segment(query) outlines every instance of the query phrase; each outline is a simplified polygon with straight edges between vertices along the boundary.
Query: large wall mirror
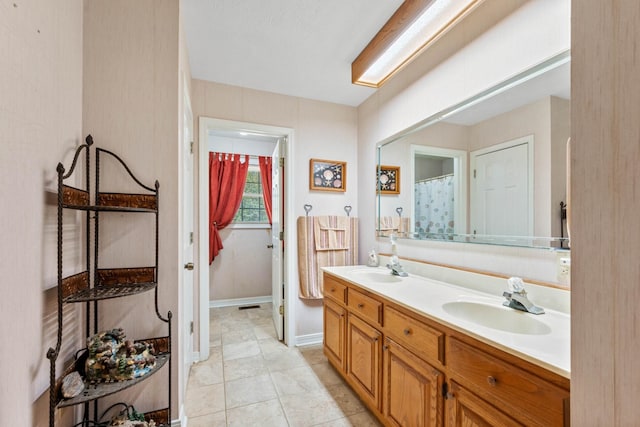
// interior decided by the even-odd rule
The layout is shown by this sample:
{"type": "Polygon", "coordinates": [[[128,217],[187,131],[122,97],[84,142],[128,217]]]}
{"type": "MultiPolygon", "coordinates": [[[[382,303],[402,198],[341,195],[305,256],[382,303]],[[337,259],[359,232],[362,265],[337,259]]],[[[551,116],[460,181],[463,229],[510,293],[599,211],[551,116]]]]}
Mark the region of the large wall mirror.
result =
{"type": "Polygon", "coordinates": [[[567,142],[570,135],[570,53],[564,52],[489,89],[430,117],[418,124],[378,144],[377,236],[395,235],[404,238],[565,249],[569,247],[566,224],[567,142]]]}

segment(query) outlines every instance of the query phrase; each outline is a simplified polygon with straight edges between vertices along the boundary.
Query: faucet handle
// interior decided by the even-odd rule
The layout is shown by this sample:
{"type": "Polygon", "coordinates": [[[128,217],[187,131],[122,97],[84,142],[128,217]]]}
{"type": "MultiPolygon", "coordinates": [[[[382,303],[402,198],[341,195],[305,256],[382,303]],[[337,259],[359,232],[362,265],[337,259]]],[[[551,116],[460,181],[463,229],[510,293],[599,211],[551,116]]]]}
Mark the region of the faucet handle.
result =
{"type": "Polygon", "coordinates": [[[514,293],[526,293],[522,279],[518,277],[512,277],[508,279],[507,283],[509,291],[509,292],[514,293]]]}

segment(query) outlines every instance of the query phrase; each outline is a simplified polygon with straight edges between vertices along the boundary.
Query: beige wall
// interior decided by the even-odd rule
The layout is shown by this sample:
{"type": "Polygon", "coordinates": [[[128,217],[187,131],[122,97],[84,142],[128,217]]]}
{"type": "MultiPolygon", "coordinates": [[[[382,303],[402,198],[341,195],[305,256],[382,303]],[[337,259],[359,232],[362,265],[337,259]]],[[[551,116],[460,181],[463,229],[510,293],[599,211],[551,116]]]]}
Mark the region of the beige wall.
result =
{"type": "MultiPolygon", "coordinates": [[[[375,165],[375,144],[428,117],[559,53],[570,48],[570,0],[539,0],[519,1],[497,0],[483,3],[461,26],[455,28],[358,107],[358,159],[361,187],[358,203],[361,210],[375,207],[375,194],[365,186],[365,179],[375,165]]],[[[419,243],[401,241],[398,246],[400,254],[414,258],[493,271],[535,279],[556,282],[556,256],[549,251],[465,244],[419,243]]],[[[389,249],[387,240],[376,240],[374,234],[375,225],[372,218],[362,217],[361,248],[378,247],[384,251],[389,249]]]]}
{"type": "Polygon", "coordinates": [[[573,0],[572,5],[572,149],[571,157],[572,251],[572,375],[571,405],[573,426],[608,426],[621,427],[638,425],[640,388],[640,336],[638,332],[638,302],[640,298],[640,243],[640,222],[637,215],[640,210],[640,87],[638,83],[640,31],[640,3],[635,1],[605,2],[594,0],[573,0]]]}
{"type": "MultiPolygon", "coordinates": [[[[180,312],[179,225],[179,169],[180,149],[179,142],[181,105],[180,88],[182,77],[179,72],[179,17],[178,2],[171,0],[110,1],[86,1],[84,15],[84,71],[83,132],[93,134],[95,143],[120,155],[140,181],[151,184],[157,179],[160,183],[160,247],[158,276],[159,310],[164,316],[170,309],[174,316],[172,327],[174,350],[178,349],[178,324],[180,312]]],[[[150,216],[103,215],[104,226],[100,241],[102,253],[99,266],[133,266],[153,262],[153,222],[150,216]]],[[[129,298],[101,302],[100,322],[105,327],[122,326],[129,337],[135,339],[166,335],[167,327],[155,315],[152,292],[129,298]]],[[[135,387],[108,400],[130,400],[141,411],[166,407],[166,372],[160,372],[145,382],[143,394],[135,387]]],[[[118,169],[105,166],[105,174],[101,180],[101,188],[116,190],[128,185],[128,181],[118,169]]],[[[172,394],[173,398],[172,417],[178,418],[178,368],[180,361],[178,350],[172,353],[173,371],[172,394]]]]}
{"type": "MultiPolygon", "coordinates": [[[[56,284],[56,200],[50,191],[56,188],[56,166],[59,161],[70,161],[68,156],[82,141],[82,41],[83,37],[82,0],[41,0],[28,2],[0,1],[0,151],[0,181],[3,185],[3,207],[0,214],[0,268],[2,272],[0,308],[0,376],[4,385],[0,390],[0,414],[4,423],[19,426],[48,425],[48,361],[45,356],[48,348],[55,344],[57,299],[56,289],[44,291],[56,284]]],[[[75,255],[65,256],[68,268],[74,268],[82,251],[77,241],[68,248],[75,255]]],[[[74,240],[80,235],[80,226],[72,219],[65,221],[65,235],[74,240]]],[[[69,339],[75,336],[75,308],[68,307],[69,339]]],[[[62,422],[71,425],[71,411],[64,411],[62,422]]]]}
{"type": "MultiPolygon", "coordinates": [[[[357,133],[356,108],[276,94],[197,80],[192,81],[194,118],[202,116],[221,119],[292,128],[295,134],[290,148],[294,158],[289,161],[291,168],[284,173],[294,177],[295,186],[291,189],[285,189],[293,200],[295,211],[285,213],[287,219],[292,220],[305,214],[303,204],[313,204],[313,215],[344,215],[343,207],[350,204],[353,208],[352,216],[358,215],[358,173],[356,149],[357,133]],[[347,161],[347,189],[346,193],[308,191],[309,158],[347,161]]],[[[292,301],[295,312],[296,327],[295,336],[317,334],[322,331],[322,318],[321,301],[309,302],[297,299],[292,301]]],[[[292,269],[297,272],[296,248],[290,248],[288,261],[292,269]]],[[[296,273],[293,283],[288,284],[298,290],[298,278],[296,273]]]]}
{"type": "Polygon", "coordinates": [[[266,248],[271,242],[271,229],[255,229],[229,228],[220,231],[224,244],[224,248],[210,266],[210,292],[209,297],[211,301],[244,298],[271,296],[272,292],[271,275],[271,265],[272,249],[266,248]]]}

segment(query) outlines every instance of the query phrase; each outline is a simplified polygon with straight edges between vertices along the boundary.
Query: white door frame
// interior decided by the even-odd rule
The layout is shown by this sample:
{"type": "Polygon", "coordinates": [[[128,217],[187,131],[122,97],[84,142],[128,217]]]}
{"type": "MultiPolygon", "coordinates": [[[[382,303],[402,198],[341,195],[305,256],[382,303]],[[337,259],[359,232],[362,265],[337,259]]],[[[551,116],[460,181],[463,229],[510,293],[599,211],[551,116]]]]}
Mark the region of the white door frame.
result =
{"type": "Polygon", "coordinates": [[[194,222],[194,207],[193,200],[195,196],[193,192],[194,188],[195,168],[194,156],[189,154],[188,148],[194,139],[194,130],[193,113],[188,88],[187,79],[183,75],[183,101],[178,156],[179,171],[178,178],[178,186],[180,205],[178,211],[179,242],[178,247],[178,269],[179,273],[178,294],[179,301],[178,332],[177,346],[179,355],[178,376],[179,389],[178,393],[181,419],[183,418],[185,395],[190,366],[196,358],[193,351],[193,336],[188,334],[194,316],[195,302],[193,295],[194,279],[194,273],[185,271],[185,263],[194,261],[193,245],[191,245],[191,255],[185,249],[185,238],[189,225],[193,232],[194,222]],[[191,207],[186,196],[185,187],[186,179],[191,179],[191,207]],[[188,175],[187,164],[188,160],[185,156],[191,156],[191,173],[188,175]],[[185,274],[191,274],[191,289],[187,287],[188,279],[185,274]],[[190,222],[186,215],[190,211],[191,216],[190,222]]]}
{"type": "Polygon", "coordinates": [[[209,357],[209,270],[208,249],[209,233],[208,220],[209,216],[208,141],[207,134],[209,130],[242,130],[283,136],[287,138],[284,155],[285,168],[284,237],[285,250],[283,255],[284,261],[285,330],[284,341],[289,346],[295,345],[295,312],[296,288],[290,284],[295,282],[295,264],[292,258],[295,254],[291,249],[296,247],[293,198],[295,169],[293,160],[294,130],[289,128],[211,118],[200,116],[199,121],[198,160],[198,183],[199,243],[198,247],[199,271],[199,297],[200,301],[199,330],[200,356],[202,361],[209,357]]]}

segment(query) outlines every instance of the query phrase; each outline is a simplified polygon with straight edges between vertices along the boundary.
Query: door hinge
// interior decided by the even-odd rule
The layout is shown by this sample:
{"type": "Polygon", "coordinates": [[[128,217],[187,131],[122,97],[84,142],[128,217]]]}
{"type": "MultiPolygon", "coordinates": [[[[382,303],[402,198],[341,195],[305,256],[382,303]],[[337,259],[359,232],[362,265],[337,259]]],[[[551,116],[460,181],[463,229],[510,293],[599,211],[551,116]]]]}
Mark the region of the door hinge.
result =
{"type": "Polygon", "coordinates": [[[190,323],[190,334],[193,334],[194,332],[194,323],[192,320],[190,323]]]}
{"type": "Polygon", "coordinates": [[[284,233],[285,232],[281,231],[279,233],[279,240],[283,241],[284,239],[284,233]]]}
{"type": "Polygon", "coordinates": [[[191,231],[189,236],[190,244],[193,244],[194,239],[193,238],[194,233],[192,232],[191,231]]]}
{"type": "Polygon", "coordinates": [[[284,167],[284,158],[280,157],[279,160],[279,167],[284,167]]]}
{"type": "Polygon", "coordinates": [[[284,305],[281,305],[279,308],[279,315],[284,316],[284,305]]]}
{"type": "Polygon", "coordinates": [[[474,168],[473,174],[473,178],[476,178],[476,174],[477,170],[475,169],[474,168]]]}
{"type": "Polygon", "coordinates": [[[193,151],[194,143],[192,140],[190,143],[190,153],[193,154],[193,151]]]}

